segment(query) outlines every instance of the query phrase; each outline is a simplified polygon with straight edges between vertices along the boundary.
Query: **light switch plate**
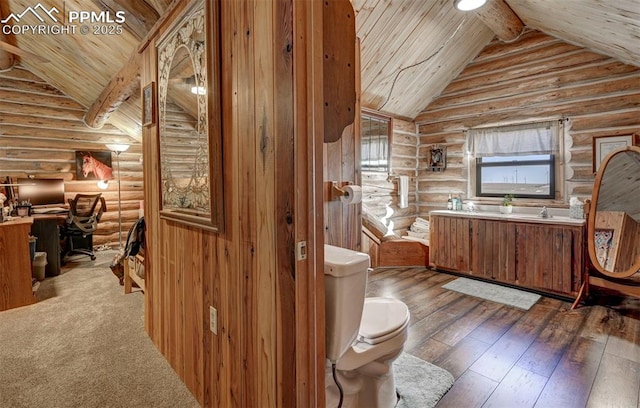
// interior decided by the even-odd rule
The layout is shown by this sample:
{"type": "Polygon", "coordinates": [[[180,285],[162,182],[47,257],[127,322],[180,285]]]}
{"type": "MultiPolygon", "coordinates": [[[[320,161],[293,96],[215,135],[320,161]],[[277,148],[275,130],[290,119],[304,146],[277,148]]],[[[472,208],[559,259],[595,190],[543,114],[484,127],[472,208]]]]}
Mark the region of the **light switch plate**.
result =
{"type": "Polygon", "coordinates": [[[210,306],[210,329],[213,333],[217,335],[217,310],[212,306],[210,306]]]}

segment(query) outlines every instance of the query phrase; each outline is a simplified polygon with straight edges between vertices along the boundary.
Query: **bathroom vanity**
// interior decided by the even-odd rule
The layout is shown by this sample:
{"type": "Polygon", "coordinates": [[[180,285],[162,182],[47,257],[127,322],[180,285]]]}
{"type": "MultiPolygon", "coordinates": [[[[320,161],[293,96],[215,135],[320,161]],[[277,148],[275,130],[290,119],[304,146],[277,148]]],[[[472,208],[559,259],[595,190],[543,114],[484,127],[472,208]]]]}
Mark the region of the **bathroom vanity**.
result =
{"type": "Polygon", "coordinates": [[[504,214],[489,212],[467,212],[442,210],[430,212],[430,266],[443,270],[546,293],[575,298],[582,282],[582,276],[585,266],[585,220],[556,216],[542,218],[536,214],[504,214]]]}

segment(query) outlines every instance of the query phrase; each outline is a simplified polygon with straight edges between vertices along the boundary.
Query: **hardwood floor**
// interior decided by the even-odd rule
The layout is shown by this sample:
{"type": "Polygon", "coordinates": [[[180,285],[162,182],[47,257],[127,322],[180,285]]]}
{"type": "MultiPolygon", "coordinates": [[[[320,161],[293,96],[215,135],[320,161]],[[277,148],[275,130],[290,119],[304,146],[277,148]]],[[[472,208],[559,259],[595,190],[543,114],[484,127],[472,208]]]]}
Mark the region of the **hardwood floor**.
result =
{"type": "Polygon", "coordinates": [[[406,352],[448,370],[457,381],[438,404],[437,408],[450,407],[520,408],[529,407],[591,407],[640,408],[640,301],[595,291],[589,300],[592,305],[570,310],[571,303],[543,296],[530,310],[526,311],[446,290],[440,287],[457,276],[420,268],[378,268],[369,275],[368,296],[389,296],[405,301],[411,312],[409,337],[405,347],[406,352]]]}

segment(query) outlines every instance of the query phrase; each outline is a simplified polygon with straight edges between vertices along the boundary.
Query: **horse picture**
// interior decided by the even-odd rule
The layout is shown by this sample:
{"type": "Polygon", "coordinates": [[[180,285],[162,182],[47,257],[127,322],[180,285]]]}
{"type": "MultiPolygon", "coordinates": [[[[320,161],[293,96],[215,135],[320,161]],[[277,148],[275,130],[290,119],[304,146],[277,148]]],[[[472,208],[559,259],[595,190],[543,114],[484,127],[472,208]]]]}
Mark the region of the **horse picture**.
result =
{"type": "Polygon", "coordinates": [[[76,174],[77,180],[109,180],[113,179],[113,174],[111,158],[111,152],[98,152],[76,151],[76,174]]]}

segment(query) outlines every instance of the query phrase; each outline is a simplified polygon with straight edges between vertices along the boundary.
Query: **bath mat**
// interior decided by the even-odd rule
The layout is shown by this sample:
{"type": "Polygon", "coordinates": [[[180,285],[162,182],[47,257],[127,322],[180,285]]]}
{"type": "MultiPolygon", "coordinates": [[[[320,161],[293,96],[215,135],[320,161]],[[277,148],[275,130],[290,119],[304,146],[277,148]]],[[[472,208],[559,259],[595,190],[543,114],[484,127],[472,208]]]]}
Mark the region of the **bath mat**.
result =
{"type": "Polygon", "coordinates": [[[471,279],[465,278],[458,278],[442,286],[443,288],[459,292],[468,295],[519,308],[524,310],[528,310],[539,300],[541,296],[536,294],[512,288],[471,279]]]}
{"type": "Polygon", "coordinates": [[[407,353],[403,353],[393,362],[396,386],[400,398],[395,408],[433,408],[454,383],[454,378],[448,371],[422,360],[407,353]]]}

